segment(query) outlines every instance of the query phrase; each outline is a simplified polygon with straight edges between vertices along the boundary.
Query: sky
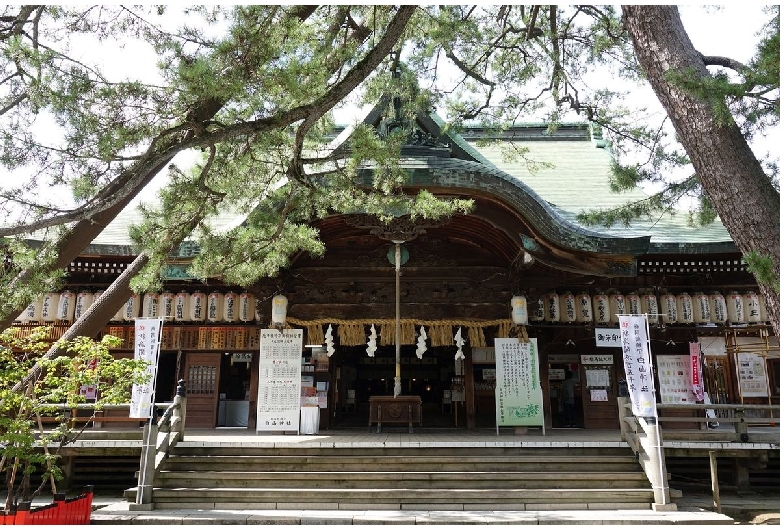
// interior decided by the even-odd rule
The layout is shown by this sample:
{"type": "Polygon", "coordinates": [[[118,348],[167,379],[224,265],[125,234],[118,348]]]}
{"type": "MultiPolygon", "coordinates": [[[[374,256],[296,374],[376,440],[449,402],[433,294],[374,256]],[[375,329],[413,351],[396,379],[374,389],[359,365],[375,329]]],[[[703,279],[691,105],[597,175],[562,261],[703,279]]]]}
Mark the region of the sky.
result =
{"type": "MultiPolygon", "coordinates": [[[[765,18],[760,10],[762,6],[747,2],[740,2],[718,7],[699,5],[690,5],[680,6],[680,11],[683,21],[692,41],[699,51],[706,55],[720,55],[727,56],[742,62],[747,62],[754,53],[757,40],[756,34],[765,18]]],[[[103,45],[98,48],[100,55],[94,56],[95,47],[85,43],[83,47],[85,56],[101,65],[110,78],[119,79],[124,77],[129,70],[142,68],[146,77],[153,79],[159,74],[148,68],[157,61],[150,47],[135,47],[131,53],[117,46],[103,45]]],[[[161,172],[152,184],[148,186],[136,199],[134,203],[153,200],[159,188],[164,182],[166,172],[161,172]]],[[[771,138],[758,138],[754,144],[757,155],[761,156],[771,146],[780,145],[780,135],[776,132],[771,138]]],[[[346,123],[362,116],[356,108],[352,107],[337,114],[337,123],[346,123]]],[[[651,89],[647,88],[643,91],[636,91],[637,97],[645,104],[649,102],[657,103],[651,89]]],[[[189,153],[184,153],[175,158],[176,163],[183,166],[189,165],[195,157],[189,153]]],[[[15,180],[14,175],[10,175],[11,180],[15,180]]]]}
{"type": "MultiPolygon", "coordinates": [[[[715,55],[726,56],[745,63],[754,55],[758,39],[757,34],[765,17],[761,12],[762,5],[746,2],[737,2],[722,6],[700,5],[692,4],[679,6],[681,17],[691,40],[698,50],[705,55],[715,55]]],[[[757,154],[761,155],[772,146],[780,145],[780,130],[771,138],[757,138],[754,144],[757,154]]],[[[356,107],[351,107],[335,114],[337,123],[345,123],[363,116],[356,107]]],[[[135,202],[150,200],[156,196],[157,182],[142,192],[135,202]]],[[[649,100],[657,104],[654,94],[648,87],[641,97],[644,103],[649,100]]],[[[187,159],[183,156],[180,160],[187,159]]]]}

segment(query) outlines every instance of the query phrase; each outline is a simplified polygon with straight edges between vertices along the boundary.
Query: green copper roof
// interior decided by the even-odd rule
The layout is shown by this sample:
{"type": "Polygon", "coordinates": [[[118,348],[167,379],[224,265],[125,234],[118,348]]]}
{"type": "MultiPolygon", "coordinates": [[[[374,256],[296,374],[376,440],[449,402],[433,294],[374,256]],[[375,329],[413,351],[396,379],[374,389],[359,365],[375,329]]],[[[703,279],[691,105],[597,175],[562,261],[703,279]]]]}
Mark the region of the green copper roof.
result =
{"type": "MultiPolygon", "coordinates": [[[[586,227],[576,220],[578,214],[589,209],[606,209],[647,197],[646,193],[640,190],[617,194],[610,191],[607,177],[610,171],[611,157],[603,142],[572,138],[552,139],[540,135],[536,138],[519,135],[517,140],[504,140],[477,147],[477,140],[470,138],[470,143],[496,167],[524,183],[546,201],[562,217],[575,224],[586,227]],[[509,160],[505,155],[514,149],[522,151],[524,156],[509,160]]],[[[650,252],[662,252],[731,251],[735,250],[732,239],[718,218],[712,225],[701,228],[688,226],[686,211],[680,211],[674,214],[666,213],[656,218],[635,221],[628,227],[617,225],[609,228],[602,226],[587,226],[589,230],[620,237],[651,236],[650,252]]]]}
{"type": "MultiPolygon", "coordinates": [[[[413,184],[490,188],[507,203],[521,211],[559,243],[584,250],[610,252],[620,249],[637,253],[699,253],[736,251],[734,244],[720,221],[703,228],[688,226],[686,213],[665,214],[653,219],[637,220],[629,226],[587,226],[577,221],[577,214],[589,209],[608,208],[645,198],[646,194],[640,190],[617,194],[610,192],[608,181],[611,158],[606,142],[600,138],[591,139],[592,129],[585,123],[563,124],[551,131],[545,124],[522,124],[505,131],[495,132],[469,126],[460,134],[443,130],[444,122],[434,113],[418,116],[418,125],[450,146],[451,158],[446,158],[446,149],[432,157],[422,154],[404,157],[403,164],[409,169],[413,184]]],[[[131,255],[136,253],[127,232],[128,225],[141,221],[136,207],[127,207],[86,249],[85,254],[131,255]]],[[[242,215],[223,212],[210,222],[216,229],[234,226],[242,221],[242,215]]],[[[367,115],[366,122],[374,123],[381,114],[378,105],[367,115]]],[[[348,132],[340,136],[347,142],[348,132]]],[[[185,247],[180,255],[189,255],[185,247]]]]}

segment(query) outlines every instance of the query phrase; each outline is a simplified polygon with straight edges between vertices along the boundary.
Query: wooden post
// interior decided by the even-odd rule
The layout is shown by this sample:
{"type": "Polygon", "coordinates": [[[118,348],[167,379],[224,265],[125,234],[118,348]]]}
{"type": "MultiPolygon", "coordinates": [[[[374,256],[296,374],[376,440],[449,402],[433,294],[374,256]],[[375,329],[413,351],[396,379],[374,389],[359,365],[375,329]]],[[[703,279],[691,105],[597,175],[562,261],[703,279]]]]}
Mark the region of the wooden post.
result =
{"type": "Polygon", "coordinates": [[[177,442],[184,439],[186,411],[186,388],[184,379],[179,379],[176,394],[174,398],[174,404],[176,407],[173,412],[172,425],[173,423],[175,434],[175,439],[177,442]]]}
{"type": "Polygon", "coordinates": [[[393,396],[398,397],[401,392],[401,338],[400,315],[400,278],[401,254],[400,241],[394,241],[395,245],[395,287],[396,291],[395,306],[396,311],[395,320],[395,372],[393,396]]]}
{"type": "Polygon", "coordinates": [[[663,450],[663,443],[658,418],[646,418],[646,426],[645,431],[647,444],[645,448],[649,461],[649,468],[645,468],[646,473],[651,480],[655,501],[652,506],[653,510],[658,511],[673,511],[677,509],[676,504],[671,502],[665,463],[665,456],[663,450]]]}
{"type": "Polygon", "coordinates": [[[143,437],[143,443],[140,466],[139,478],[136,497],[136,509],[148,510],[153,509],[152,496],[155,468],[157,431],[157,426],[153,418],[149,418],[144,426],[143,437]]]}
{"type": "Polygon", "coordinates": [[[736,437],[735,441],[744,443],[748,441],[748,436],[747,432],[748,428],[747,424],[745,421],[745,409],[736,409],[734,412],[735,417],[740,420],[734,424],[736,437]]]}
{"type": "Polygon", "coordinates": [[[722,509],[721,504],[719,490],[719,484],[717,467],[717,463],[714,451],[709,451],[710,468],[711,476],[711,480],[713,495],[714,506],[717,513],[722,513],[722,509]]]}
{"type": "Polygon", "coordinates": [[[626,397],[619,397],[617,398],[619,417],[619,421],[621,437],[622,441],[628,441],[627,426],[625,420],[626,416],[627,418],[626,405],[629,403],[630,399],[626,397]]]}
{"type": "Polygon", "coordinates": [[[467,430],[472,430],[476,429],[475,406],[474,374],[471,351],[463,361],[464,371],[464,402],[466,426],[467,430]]]}

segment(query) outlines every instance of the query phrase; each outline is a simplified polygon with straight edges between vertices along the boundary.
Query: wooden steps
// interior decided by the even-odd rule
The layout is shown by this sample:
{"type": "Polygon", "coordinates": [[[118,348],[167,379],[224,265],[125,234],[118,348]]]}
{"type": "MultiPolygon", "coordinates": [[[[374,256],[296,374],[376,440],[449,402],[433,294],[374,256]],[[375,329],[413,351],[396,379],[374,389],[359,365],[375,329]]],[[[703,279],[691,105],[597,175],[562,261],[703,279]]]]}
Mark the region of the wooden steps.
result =
{"type": "MultiPolygon", "coordinates": [[[[155,481],[153,499],[156,508],[251,509],[392,510],[438,510],[649,509],[654,501],[652,488],[633,454],[626,448],[420,447],[374,448],[320,447],[316,448],[202,447],[176,446],[155,481]]],[[[135,500],[135,487],[125,491],[128,500],[135,500]]]]}

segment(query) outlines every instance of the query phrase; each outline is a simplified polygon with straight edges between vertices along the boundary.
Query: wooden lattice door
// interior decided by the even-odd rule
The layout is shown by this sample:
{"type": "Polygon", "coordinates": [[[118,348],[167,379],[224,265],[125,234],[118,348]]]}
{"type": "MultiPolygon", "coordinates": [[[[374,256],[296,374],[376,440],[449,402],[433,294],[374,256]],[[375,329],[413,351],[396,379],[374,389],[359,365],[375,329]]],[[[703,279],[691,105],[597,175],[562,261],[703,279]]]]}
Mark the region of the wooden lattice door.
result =
{"type": "Polygon", "coordinates": [[[185,375],[187,394],[186,428],[212,428],[216,425],[221,357],[219,353],[186,353],[185,375]]]}

